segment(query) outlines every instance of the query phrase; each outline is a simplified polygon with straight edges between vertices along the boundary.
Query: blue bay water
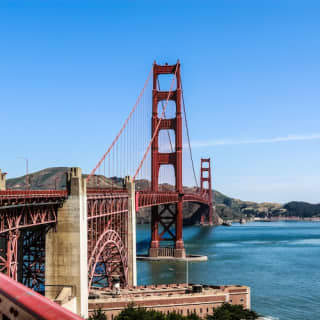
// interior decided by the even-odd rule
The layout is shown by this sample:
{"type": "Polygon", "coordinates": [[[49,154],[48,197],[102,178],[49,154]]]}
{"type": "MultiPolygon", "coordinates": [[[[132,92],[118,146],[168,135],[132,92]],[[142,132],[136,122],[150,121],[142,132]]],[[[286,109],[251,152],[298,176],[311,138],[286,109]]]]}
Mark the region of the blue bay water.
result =
{"type": "MultiPolygon", "coordinates": [[[[313,320],[320,319],[320,222],[284,222],[254,222],[242,225],[234,223],[232,227],[207,227],[193,226],[184,228],[184,236],[187,253],[207,255],[209,261],[189,263],[189,282],[194,283],[223,284],[243,284],[251,287],[251,295],[252,309],[265,316],[270,316],[285,320],[313,320]]],[[[138,284],[186,282],[186,264],[182,262],[152,262],[138,261],[138,284]]],[[[137,225],[137,251],[141,254],[147,252],[148,245],[150,238],[150,225],[137,225]]]]}

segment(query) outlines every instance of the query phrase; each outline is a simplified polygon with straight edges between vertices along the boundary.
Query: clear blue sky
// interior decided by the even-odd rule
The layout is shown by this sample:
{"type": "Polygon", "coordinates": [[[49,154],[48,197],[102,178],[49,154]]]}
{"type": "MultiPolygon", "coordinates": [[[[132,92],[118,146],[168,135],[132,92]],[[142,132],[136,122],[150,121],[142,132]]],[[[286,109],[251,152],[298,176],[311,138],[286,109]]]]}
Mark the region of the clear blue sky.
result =
{"type": "Polygon", "coordinates": [[[181,61],[185,95],[195,159],[198,164],[201,156],[211,156],[214,160],[214,187],[227,195],[245,200],[286,202],[292,200],[320,202],[320,84],[320,0],[258,0],[163,1],[42,1],[11,1],[1,0],[0,5],[0,151],[0,167],[12,177],[25,174],[25,163],[17,157],[24,156],[30,158],[30,170],[34,171],[51,166],[81,166],[86,173],[93,168],[98,159],[111,142],[134,103],[154,60],[160,63],[181,61]]]}

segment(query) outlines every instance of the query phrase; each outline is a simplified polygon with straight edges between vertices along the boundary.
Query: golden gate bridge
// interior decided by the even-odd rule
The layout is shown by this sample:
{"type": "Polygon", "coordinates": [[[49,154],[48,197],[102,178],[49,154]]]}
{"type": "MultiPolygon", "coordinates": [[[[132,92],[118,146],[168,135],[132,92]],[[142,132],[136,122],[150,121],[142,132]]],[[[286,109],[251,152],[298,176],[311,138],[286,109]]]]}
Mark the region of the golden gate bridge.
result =
{"type": "MultiPolygon", "coordinates": [[[[201,216],[201,224],[212,225],[214,213],[212,195],[210,159],[201,159],[199,184],[197,180],[193,161],[181,79],[181,66],[179,61],[174,65],[159,65],[154,63],[141,92],[129,115],[112,143],[90,174],[83,180],[80,168],[72,168],[67,177],[67,190],[5,190],[4,182],[0,188],[0,272],[30,288],[48,293],[54,289],[56,296],[59,285],[72,282],[72,270],[76,269],[80,276],[72,285],[76,288],[76,297],[85,296],[92,287],[110,286],[114,277],[119,277],[122,287],[136,285],[135,267],[135,213],[142,209],[151,207],[151,237],[149,255],[153,257],[168,255],[183,259],[186,255],[183,239],[183,204],[187,202],[196,203],[207,207],[201,216]],[[118,177],[122,183],[103,186],[97,177],[103,173],[103,177],[118,177]],[[170,89],[163,91],[160,87],[162,76],[171,76],[170,89]],[[183,179],[192,172],[195,188],[184,188],[183,179]],[[145,183],[139,183],[139,189],[134,187],[137,181],[145,183]],[[186,166],[188,174],[183,170],[186,166]],[[152,90],[147,89],[152,85],[152,90]]],[[[4,173],[0,178],[4,179],[4,173]]]]}

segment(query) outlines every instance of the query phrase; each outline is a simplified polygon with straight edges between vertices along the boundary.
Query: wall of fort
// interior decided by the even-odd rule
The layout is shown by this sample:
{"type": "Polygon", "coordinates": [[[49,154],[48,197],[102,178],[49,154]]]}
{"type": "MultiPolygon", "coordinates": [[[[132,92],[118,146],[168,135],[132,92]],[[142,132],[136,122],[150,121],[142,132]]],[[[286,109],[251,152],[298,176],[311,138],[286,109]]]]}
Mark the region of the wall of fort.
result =
{"type": "Polygon", "coordinates": [[[216,286],[204,285],[201,292],[195,292],[194,286],[185,284],[171,284],[167,285],[137,286],[122,290],[120,295],[114,295],[111,290],[95,290],[89,299],[89,313],[93,313],[93,310],[101,308],[108,320],[113,320],[115,316],[119,314],[128,304],[132,303],[137,307],[160,311],[165,313],[174,312],[184,315],[195,313],[203,318],[208,314],[213,314],[213,310],[225,302],[232,304],[239,304],[244,306],[245,308],[250,309],[250,288],[246,286],[238,286],[234,285],[226,286],[216,286]]]}

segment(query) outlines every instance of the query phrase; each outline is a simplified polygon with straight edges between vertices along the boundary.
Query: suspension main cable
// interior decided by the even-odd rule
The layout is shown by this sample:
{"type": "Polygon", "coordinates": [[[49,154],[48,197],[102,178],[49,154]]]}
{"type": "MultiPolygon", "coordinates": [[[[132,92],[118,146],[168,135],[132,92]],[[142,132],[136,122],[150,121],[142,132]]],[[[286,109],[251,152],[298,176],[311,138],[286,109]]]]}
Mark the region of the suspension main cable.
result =
{"type": "Polygon", "coordinates": [[[133,178],[133,182],[134,182],[145,160],[153,142],[158,132],[160,125],[165,113],[165,111],[167,107],[171,92],[174,84],[174,80],[176,79],[177,68],[176,67],[175,71],[168,94],[166,101],[166,103],[162,111],[162,113],[158,123],[153,134],[152,139],[151,139],[149,144],[140,164],[137,169],[133,178]]]}
{"type": "Polygon", "coordinates": [[[86,180],[88,182],[90,178],[94,175],[98,167],[99,167],[116,143],[124,130],[135,111],[141,99],[148,84],[152,74],[153,69],[153,65],[148,75],[147,79],[141,92],[140,93],[138,98],[129,115],[125,121],[122,127],[114,140],[96,166],[88,176],[86,180]]]}
{"type": "Polygon", "coordinates": [[[188,140],[189,152],[191,160],[193,172],[194,177],[197,188],[199,187],[198,182],[196,176],[194,164],[192,152],[190,140],[188,125],[186,111],[184,97],[183,90],[182,81],[181,79],[182,98],[184,114],[185,119],[185,123],[187,135],[188,140]]]}

